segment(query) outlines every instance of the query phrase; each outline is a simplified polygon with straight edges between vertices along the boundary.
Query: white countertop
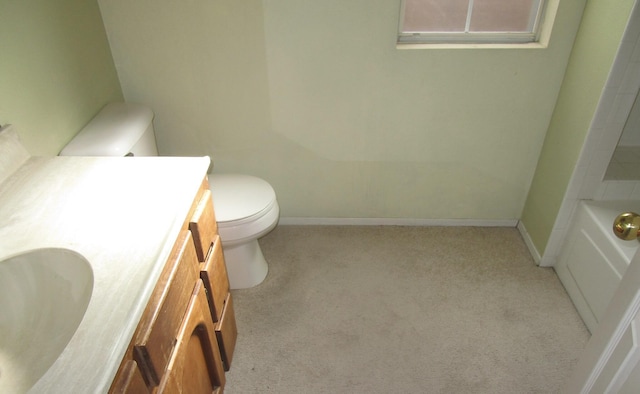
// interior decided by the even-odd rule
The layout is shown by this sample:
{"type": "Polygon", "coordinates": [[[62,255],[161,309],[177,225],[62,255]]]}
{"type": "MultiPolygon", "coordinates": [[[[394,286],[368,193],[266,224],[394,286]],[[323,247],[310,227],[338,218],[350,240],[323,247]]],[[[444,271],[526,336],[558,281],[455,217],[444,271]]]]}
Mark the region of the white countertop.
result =
{"type": "Polygon", "coordinates": [[[209,158],[138,157],[134,158],[60,157],[31,157],[0,185],[0,259],[36,248],[53,247],[70,249],[82,255],[90,262],[94,276],[93,293],[82,322],[66,348],[54,364],[29,392],[36,393],[102,393],[108,390],[156,282],[209,166],[209,158]]]}

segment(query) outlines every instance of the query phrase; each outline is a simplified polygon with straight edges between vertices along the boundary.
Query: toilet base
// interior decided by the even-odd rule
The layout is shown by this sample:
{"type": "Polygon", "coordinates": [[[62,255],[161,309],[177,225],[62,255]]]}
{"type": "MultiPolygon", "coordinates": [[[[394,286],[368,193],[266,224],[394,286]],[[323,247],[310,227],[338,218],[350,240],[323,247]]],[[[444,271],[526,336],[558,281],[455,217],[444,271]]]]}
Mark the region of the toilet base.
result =
{"type": "Polygon", "coordinates": [[[223,252],[224,256],[231,289],[241,289],[254,287],[261,283],[265,278],[268,272],[268,266],[256,238],[254,240],[247,242],[229,246],[225,245],[223,239],[223,252]]]}

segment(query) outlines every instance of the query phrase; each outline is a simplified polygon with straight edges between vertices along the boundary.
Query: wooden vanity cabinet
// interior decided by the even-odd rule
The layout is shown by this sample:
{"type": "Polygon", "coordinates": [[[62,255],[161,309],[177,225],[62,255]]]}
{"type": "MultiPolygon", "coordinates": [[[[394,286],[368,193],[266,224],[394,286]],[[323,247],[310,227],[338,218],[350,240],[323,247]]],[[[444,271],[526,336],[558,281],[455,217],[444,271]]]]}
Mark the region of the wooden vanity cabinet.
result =
{"type": "Polygon", "coordinates": [[[227,372],[230,368],[237,337],[237,330],[227,271],[222,248],[222,243],[217,230],[217,223],[215,217],[214,204],[208,184],[205,180],[201,189],[199,200],[192,214],[188,227],[193,234],[196,254],[200,263],[200,276],[203,282],[211,315],[215,323],[215,331],[224,369],[227,372]]]}
{"type": "Polygon", "coordinates": [[[226,268],[217,229],[210,191],[206,178],[202,184],[168,260],[162,272],[109,391],[111,393],[222,393],[225,385],[225,371],[229,370],[237,336],[237,332],[226,268]]]}
{"type": "Polygon", "coordinates": [[[189,227],[194,236],[197,254],[200,265],[200,275],[205,287],[211,315],[216,323],[215,328],[218,345],[225,371],[230,369],[237,336],[237,330],[226,266],[222,249],[222,242],[217,232],[217,226],[214,232],[211,225],[202,226],[203,223],[216,223],[211,192],[207,189],[203,194],[192,217],[189,227]]]}

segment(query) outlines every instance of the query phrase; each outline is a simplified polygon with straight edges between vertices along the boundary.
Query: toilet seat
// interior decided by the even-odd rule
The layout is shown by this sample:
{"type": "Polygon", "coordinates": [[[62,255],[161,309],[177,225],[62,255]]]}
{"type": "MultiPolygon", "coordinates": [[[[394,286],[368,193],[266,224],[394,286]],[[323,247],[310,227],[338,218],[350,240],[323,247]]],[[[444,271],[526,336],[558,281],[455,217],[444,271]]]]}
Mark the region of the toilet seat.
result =
{"type": "Polygon", "coordinates": [[[209,178],[210,187],[213,197],[215,214],[220,236],[224,244],[230,246],[235,243],[240,243],[252,238],[257,239],[275,227],[279,216],[279,208],[276,198],[275,192],[269,183],[259,178],[247,175],[229,174],[211,174],[209,178]]]}

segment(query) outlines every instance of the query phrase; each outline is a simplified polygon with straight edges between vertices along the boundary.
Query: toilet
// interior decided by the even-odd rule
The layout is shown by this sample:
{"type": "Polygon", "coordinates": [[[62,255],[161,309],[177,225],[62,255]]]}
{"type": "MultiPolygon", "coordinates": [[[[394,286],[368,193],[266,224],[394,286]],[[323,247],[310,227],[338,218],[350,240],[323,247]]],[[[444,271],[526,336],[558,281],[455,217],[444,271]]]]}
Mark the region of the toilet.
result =
{"type": "MultiPolygon", "coordinates": [[[[254,287],[264,280],[268,271],[268,266],[257,240],[272,230],[277,224],[279,217],[279,207],[274,189],[264,180],[250,175],[230,174],[209,174],[209,181],[214,203],[214,208],[231,288],[238,289],[254,287]]],[[[158,156],[153,125],[153,111],[144,105],[129,103],[112,103],[105,106],[74,138],[60,153],[61,156],[158,156]]]]}

